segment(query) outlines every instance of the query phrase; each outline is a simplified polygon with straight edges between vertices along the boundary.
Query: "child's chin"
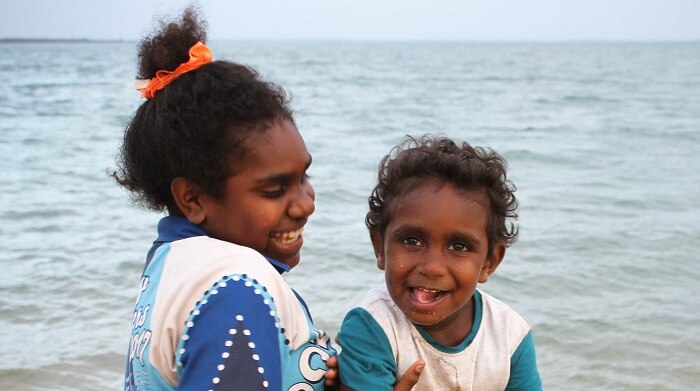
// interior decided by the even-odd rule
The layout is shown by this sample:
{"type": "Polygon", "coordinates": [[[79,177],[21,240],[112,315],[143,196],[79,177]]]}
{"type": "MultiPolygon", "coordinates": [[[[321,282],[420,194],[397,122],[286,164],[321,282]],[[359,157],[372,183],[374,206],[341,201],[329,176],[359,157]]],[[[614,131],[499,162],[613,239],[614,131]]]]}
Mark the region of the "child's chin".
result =
{"type": "Polygon", "coordinates": [[[442,318],[435,317],[435,314],[427,314],[411,313],[407,313],[408,317],[413,324],[421,326],[427,328],[431,326],[435,325],[441,322],[442,318]]]}

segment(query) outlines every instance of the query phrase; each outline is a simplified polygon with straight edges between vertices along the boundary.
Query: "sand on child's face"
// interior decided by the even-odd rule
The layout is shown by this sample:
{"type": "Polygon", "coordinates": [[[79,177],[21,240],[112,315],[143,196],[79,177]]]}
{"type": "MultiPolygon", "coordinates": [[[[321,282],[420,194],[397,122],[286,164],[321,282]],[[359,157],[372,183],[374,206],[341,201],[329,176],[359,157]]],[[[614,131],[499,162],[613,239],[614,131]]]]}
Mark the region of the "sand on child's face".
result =
{"type": "Polygon", "coordinates": [[[397,305],[412,322],[422,325],[439,342],[449,345],[454,341],[460,342],[470,330],[473,319],[473,306],[468,305],[478,282],[484,281],[492,271],[488,247],[487,227],[489,202],[482,191],[460,191],[448,183],[440,186],[429,182],[398,197],[392,201],[393,209],[390,220],[381,238],[373,241],[376,253],[382,255],[378,266],[385,271],[385,279],[390,295],[397,305]]]}

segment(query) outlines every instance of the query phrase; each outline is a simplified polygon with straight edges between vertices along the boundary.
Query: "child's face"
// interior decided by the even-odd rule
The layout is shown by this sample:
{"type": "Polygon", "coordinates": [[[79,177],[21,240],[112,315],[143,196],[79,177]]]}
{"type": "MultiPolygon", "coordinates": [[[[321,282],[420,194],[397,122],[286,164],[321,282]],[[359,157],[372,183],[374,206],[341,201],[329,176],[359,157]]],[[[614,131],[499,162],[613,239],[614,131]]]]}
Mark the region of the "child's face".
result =
{"type": "Polygon", "coordinates": [[[309,217],[315,210],[314,201],[315,193],[306,175],[306,171],[311,163],[311,157],[306,148],[304,141],[295,126],[288,121],[276,121],[269,129],[261,133],[255,133],[246,138],[243,145],[247,152],[243,162],[238,166],[236,175],[229,178],[225,185],[225,196],[221,199],[204,196],[202,202],[206,216],[201,225],[210,236],[216,238],[252,248],[265,255],[293,267],[297,265],[300,259],[300,252],[303,242],[301,232],[309,217]]]}
{"type": "Polygon", "coordinates": [[[378,259],[378,267],[385,271],[386,284],[392,299],[412,322],[422,325],[429,332],[439,330],[440,335],[452,335],[456,338],[466,337],[473,320],[473,306],[469,304],[478,282],[485,282],[501,261],[506,247],[497,245],[489,256],[487,229],[489,203],[484,191],[459,191],[451,185],[429,181],[416,188],[395,198],[391,204],[390,219],[382,235],[372,234],[372,240],[378,259]]]}

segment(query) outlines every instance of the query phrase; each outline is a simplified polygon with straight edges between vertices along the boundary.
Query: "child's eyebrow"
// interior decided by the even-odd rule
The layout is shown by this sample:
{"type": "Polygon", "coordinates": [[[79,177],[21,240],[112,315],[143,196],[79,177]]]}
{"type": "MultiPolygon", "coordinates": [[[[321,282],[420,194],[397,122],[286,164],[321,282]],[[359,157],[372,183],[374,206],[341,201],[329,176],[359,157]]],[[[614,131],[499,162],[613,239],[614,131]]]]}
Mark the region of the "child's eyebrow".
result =
{"type": "Polygon", "coordinates": [[[424,229],[418,225],[402,225],[395,228],[391,234],[392,238],[399,239],[406,235],[421,235],[424,233],[424,229]]]}
{"type": "Polygon", "coordinates": [[[460,241],[473,246],[478,245],[481,241],[479,238],[473,235],[460,232],[456,232],[451,235],[450,236],[450,240],[453,241],[460,241]]]}
{"type": "MultiPolygon", "coordinates": [[[[391,234],[391,237],[395,239],[400,239],[407,235],[414,235],[421,236],[425,235],[426,231],[424,228],[419,225],[402,225],[395,228],[391,234]]],[[[448,239],[452,242],[463,242],[471,246],[477,246],[481,241],[478,236],[477,236],[462,232],[457,231],[449,233],[448,239]]]]}

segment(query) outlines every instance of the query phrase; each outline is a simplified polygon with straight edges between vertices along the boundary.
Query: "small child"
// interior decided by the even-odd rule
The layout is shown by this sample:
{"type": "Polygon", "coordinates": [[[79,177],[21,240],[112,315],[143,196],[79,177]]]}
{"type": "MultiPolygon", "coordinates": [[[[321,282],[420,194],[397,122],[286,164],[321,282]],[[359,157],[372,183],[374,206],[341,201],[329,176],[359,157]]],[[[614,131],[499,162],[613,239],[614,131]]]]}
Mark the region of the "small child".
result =
{"type": "Polygon", "coordinates": [[[202,22],[193,8],[186,9],[181,20],[162,24],[155,35],[142,41],[139,52],[139,86],[145,99],[126,128],[117,171],[113,175],[117,182],[133,193],[133,198],[150,209],[169,212],[158,224],[158,236],[148,253],[133,314],[131,338],[125,376],[125,390],[323,390],[330,373],[326,361],[334,361],[335,352],[326,333],[315,326],[303,301],[287,284],[281,275],[299,263],[303,229],[314,208],[314,191],[306,174],[312,159],[295,124],[283,89],[261,79],[254,69],[232,62],[212,59],[202,22]]]}
{"type": "Polygon", "coordinates": [[[505,162],[497,153],[463,143],[460,147],[448,138],[425,135],[419,139],[409,139],[396,147],[380,162],[378,182],[369,199],[369,211],[366,218],[379,269],[385,272],[386,287],[370,291],[361,304],[346,315],[338,335],[342,350],[338,360],[342,385],[355,390],[391,390],[394,383],[416,362],[422,360],[425,364],[414,390],[541,390],[541,385],[530,327],[521,316],[500,301],[477,289],[477,283],[485,283],[501,262],[507,247],[516,240],[517,231],[512,220],[517,218],[514,188],[506,176],[505,162]]]}

